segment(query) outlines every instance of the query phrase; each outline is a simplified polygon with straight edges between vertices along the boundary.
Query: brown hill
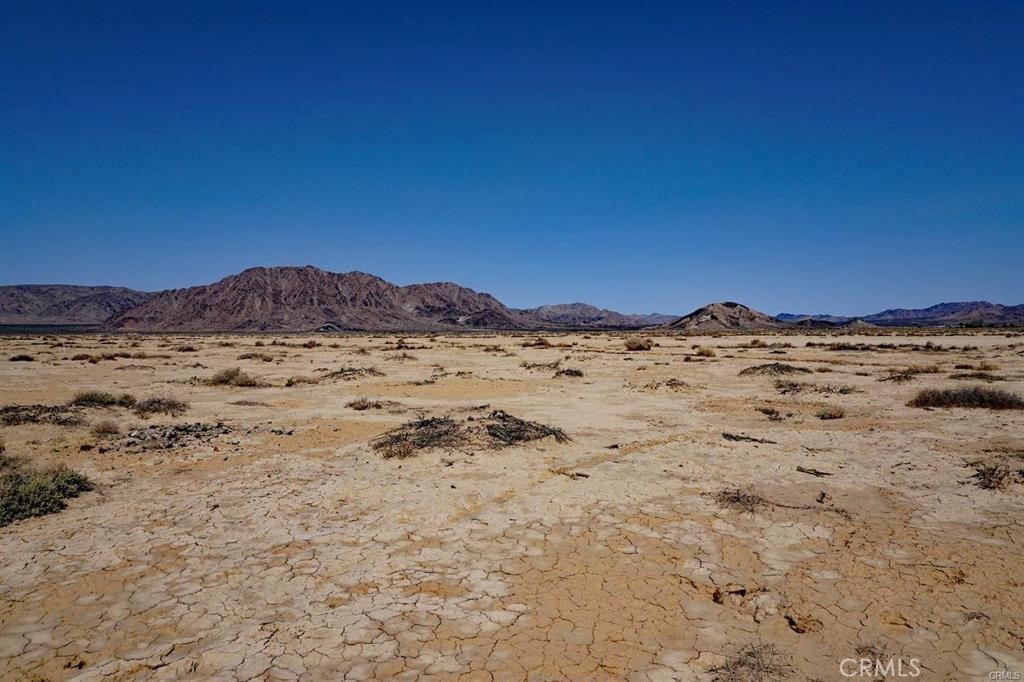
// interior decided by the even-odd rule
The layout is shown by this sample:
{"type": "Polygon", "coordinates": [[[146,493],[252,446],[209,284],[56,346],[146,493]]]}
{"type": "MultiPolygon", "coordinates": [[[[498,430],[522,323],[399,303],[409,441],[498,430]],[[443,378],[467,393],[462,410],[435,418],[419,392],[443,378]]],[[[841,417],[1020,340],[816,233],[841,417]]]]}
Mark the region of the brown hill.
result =
{"type": "Polygon", "coordinates": [[[266,331],[359,330],[363,331],[438,330],[457,328],[507,329],[516,328],[536,328],[544,324],[536,318],[507,308],[492,296],[450,283],[419,284],[402,287],[362,272],[332,273],[311,266],[252,268],[209,285],[160,292],[151,299],[110,319],[107,324],[114,328],[145,331],[231,331],[254,330],[266,331]]]}
{"type": "Polygon", "coordinates": [[[0,286],[0,324],[11,325],[75,324],[82,325],[100,324],[112,316],[149,299],[153,294],[120,287],[99,286],[51,285],[16,285],[12,286],[0,286]]]}
{"type": "Polygon", "coordinates": [[[788,324],[763,313],[751,309],[741,304],[733,302],[722,302],[707,305],[666,325],[670,328],[691,332],[748,331],[788,327],[788,324]]]}
{"type": "Polygon", "coordinates": [[[646,314],[624,314],[583,303],[546,305],[522,311],[550,323],[574,327],[617,328],[635,328],[660,324],[674,320],[675,316],[664,315],[656,313],[646,314]]]}

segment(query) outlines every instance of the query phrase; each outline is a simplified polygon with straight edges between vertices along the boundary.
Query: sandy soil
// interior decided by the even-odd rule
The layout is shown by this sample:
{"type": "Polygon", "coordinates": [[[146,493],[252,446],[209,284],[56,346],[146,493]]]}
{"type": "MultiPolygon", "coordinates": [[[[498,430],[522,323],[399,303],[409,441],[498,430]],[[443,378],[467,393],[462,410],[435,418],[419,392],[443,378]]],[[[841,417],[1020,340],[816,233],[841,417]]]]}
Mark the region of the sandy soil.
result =
{"type": "Polygon", "coordinates": [[[757,336],[790,348],[740,348],[755,337],[659,337],[652,351],[625,352],[622,335],[548,335],[560,348],[523,348],[525,336],[407,337],[408,349],[396,349],[396,336],[317,337],[320,347],[302,347],[306,337],[212,337],[0,337],[0,404],[61,404],[86,389],[177,397],[191,403],[185,416],[141,419],[125,408],[82,409],[86,422],[115,421],[122,429],[169,423],[222,423],[232,431],[165,449],[141,451],[122,436],[98,438],[85,426],[24,425],[0,427],[7,452],[41,466],[65,462],[98,484],[59,513],[0,527],[0,679],[195,679],[666,680],[767,679],[724,668],[750,645],[770,658],[779,679],[839,680],[842,659],[918,660],[922,680],[989,680],[993,670],[1024,674],[1024,478],[999,491],[980,488],[967,461],[1000,461],[1024,469],[1024,411],[912,409],[905,404],[922,388],[980,384],[951,378],[956,364],[994,363],[1002,380],[987,385],[1024,394],[1024,339],[999,332],[930,337],[942,350],[903,348],[835,352],[806,342],[925,343],[926,337],[757,336]],[[423,414],[478,420],[496,409],[564,429],[571,442],[545,439],[496,451],[475,446],[387,460],[370,448],[371,438],[423,414]],[[739,376],[744,368],[777,361],[823,371],[783,378],[809,384],[796,393],[780,394],[771,376],[739,376]],[[216,370],[239,366],[270,386],[249,389],[203,385],[216,370]],[[284,385],[289,376],[321,377],[342,366],[377,367],[385,375],[284,385]],[[752,513],[724,506],[717,495],[733,488],[764,498],[752,513]],[[891,369],[934,364],[939,370],[902,384],[878,381],[891,369]],[[557,362],[584,371],[579,379],[520,364],[557,362]],[[147,354],[91,363],[70,357],[107,352],[147,354]],[[381,409],[353,410],[345,405],[361,395],[384,403],[381,409]],[[814,415],[829,404],[844,408],[844,418],[823,421],[814,415]],[[694,358],[694,343],[715,349],[716,358],[694,358]],[[245,352],[268,353],[274,361],[238,360],[245,352]],[[772,421],[757,408],[776,408],[782,421],[772,421]],[[8,362],[17,353],[31,353],[35,362],[8,362]],[[771,441],[729,440],[722,433],[771,441]]]}

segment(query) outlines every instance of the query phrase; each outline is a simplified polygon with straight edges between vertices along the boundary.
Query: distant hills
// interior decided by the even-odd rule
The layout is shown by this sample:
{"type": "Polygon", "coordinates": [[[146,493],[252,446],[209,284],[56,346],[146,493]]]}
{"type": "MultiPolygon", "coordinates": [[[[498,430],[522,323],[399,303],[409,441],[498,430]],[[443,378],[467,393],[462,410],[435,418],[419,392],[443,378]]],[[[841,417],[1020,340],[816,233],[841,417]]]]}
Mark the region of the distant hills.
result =
{"type": "Polygon", "coordinates": [[[337,273],[306,267],[254,267],[211,284],[156,292],[142,292],[120,287],[100,286],[42,285],[0,286],[0,325],[91,325],[113,330],[187,332],[244,331],[388,331],[612,329],[644,328],[674,330],[692,333],[835,327],[918,326],[1024,325],[1024,305],[1006,306],[984,302],[944,303],[918,310],[895,309],[857,318],[829,315],[782,314],[774,317],[735,302],[712,303],[681,317],[656,313],[625,314],[582,303],[556,304],[527,309],[509,308],[492,296],[449,282],[399,286],[363,272],[337,273]]]}
{"type": "Polygon", "coordinates": [[[920,309],[890,309],[878,313],[857,317],[849,317],[830,315],[814,315],[785,313],[778,315],[776,319],[790,323],[812,321],[838,325],[845,324],[858,320],[880,326],[999,326],[1024,324],[1024,305],[1008,306],[981,301],[943,303],[920,309]]]}

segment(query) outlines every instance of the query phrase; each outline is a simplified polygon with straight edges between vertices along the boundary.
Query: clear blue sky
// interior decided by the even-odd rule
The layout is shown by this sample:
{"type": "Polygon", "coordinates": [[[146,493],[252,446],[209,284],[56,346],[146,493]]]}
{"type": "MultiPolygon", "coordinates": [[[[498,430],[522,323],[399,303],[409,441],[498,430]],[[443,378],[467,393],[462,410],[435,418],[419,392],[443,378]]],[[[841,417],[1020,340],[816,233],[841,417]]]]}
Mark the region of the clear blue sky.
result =
{"type": "Polygon", "coordinates": [[[111,283],[149,290],[207,283],[252,265],[311,264],[335,271],[364,270],[401,284],[451,279],[519,306],[581,300],[628,312],[685,312],[712,300],[737,300],[766,311],[863,313],[966,299],[1024,303],[1024,2],[1005,2],[511,2],[135,2],[5,2],[0,31],[0,283],[111,283]]]}

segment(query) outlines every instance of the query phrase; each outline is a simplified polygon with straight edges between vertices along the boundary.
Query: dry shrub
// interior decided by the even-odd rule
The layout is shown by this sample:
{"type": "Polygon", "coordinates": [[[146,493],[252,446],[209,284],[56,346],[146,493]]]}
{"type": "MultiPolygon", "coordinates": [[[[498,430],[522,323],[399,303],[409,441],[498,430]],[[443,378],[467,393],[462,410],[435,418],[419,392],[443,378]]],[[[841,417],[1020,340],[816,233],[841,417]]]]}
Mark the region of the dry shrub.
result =
{"type": "Polygon", "coordinates": [[[424,449],[443,448],[453,449],[465,443],[466,435],[458,423],[450,417],[420,417],[380,436],[371,441],[371,447],[385,458],[406,458],[414,456],[424,449]]]}
{"type": "Polygon", "coordinates": [[[654,346],[654,341],[650,338],[638,339],[640,338],[628,338],[625,342],[625,348],[629,351],[644,351],[651,350],[654,346]]]}
{"type": "Polygon", "coordinates": [[[370,409],[382,409],[384,404],[379,401],[372,401],[365,397],[361,397],[353,401],[347,403],[346,407],[359,411],[370,409]]]}
{"type": "Polygon", "coordinates": [[[26,354],[19,354],[12,356],[8,359],[13,362],[30,362],[34,361],[33,356],[26,354]]]}
{"type": "Polygon", "coordinates": [[[219,371],[209,378],[206,383],[215,386],[254,387],[262,385],[256,379],[240,369],[236,367],[219,371]]]}
{"type": "Polygon", "coordinates": [[[135,411],[138,416],[143,417],[148,417],[154,414],[166,414],[172,416],[179,416],[185,413],[189,407],[189,403],[168,397],[151,397],[137,402],[135,405],[135,411]]]}
{"type": "Polygon", "coordinates": [[[830,420],[843,418],[845,415],[845,411],[842,407],[836,406],[825,406],[817,411],[815,416],[820,419],[825,420],[830,420]]]}
{"type": "Polygon", "coordinates": [[[567,376],[568,377],[574,377],[578,378],[584,376],[584,374],[581,370],[573,368],[565,368],[557,371],[554,376],[557,377],[567,376]]]}
{"type": "Polygon", "coordinates": [[[301,376],[292,376],[286,380],[285,387],[292,387],[303,384],[319,384],[319,379],[315,377],[301,376]]]}
{"type": "Polygon", "coordinates": [[[522,347],[527,348],[533,347],[540,348],[547,348],[552,347],[551,342],[547,339],[542,337],[538,337],[532,340],[525,341],[522,343],[522,347]]]}
{"type": "Polygon", "coordinates": [[[347,381],[355,379],[364,376],[384,376],[384,373],[375,367],[351,367],[347,366],[331,372],[324,376],[330,379],[339,379],[347,381]]]}
{"type": "Polygon", "coordinates": [[[273,362],[274,358],[272,355],[266,353],[256,352],[247,352],[238,356],[238,360],[248,360],[253,359],[260,360],[264,362],[273,362]]]}
{"type": "Polygon", "coordinates": [[[696,351],[696,357],[712,358],[717,356],[713,349],[705,347],[699,347],[696,351]]]}
{"type": "Polygon", "coordinates": [[[105,420],[94,425],[91,431],[94,436],[98,438],[102,438],[119,434],[120,430],[118,426],[115,422],[109,420],[105,420]]]}
{"type": "Polygon", "coordinates": [[[923,408],[980,408],[997,410],[1016,409],[1024,409],[1024,399],[1017,395],[1006,391],[989,388],[982,386],[951,389],[930,389],[922,390],[915,398],[908,402],[908,406],[923,408]]]}
{"type": "Polygon", "coordinates": [[[727,508],[745,512],[751,515],[771,505],[767,499],[759,495],[740,489],[728,489],[718,492],[715,496],[716,502],[723,508],[727,508]]]}
{"type": "Polygon", "coordinates": [[[971,372],[957,373],[949,375],[949,379],[962,380],[980,380],[990,382],[1003,381],[1004,377],[983,371],[975,371],[971,372]]]}
{"type": "Polygon", "coordinates": [[[24,467],[10,458],[0,456],[5,461],[0,468],[4,473],[0,477],[0,527],[8,525],[17,520],[59,512],[67,507],[65,500],[94,489],[94,485],[87,477],[62,465],[54,468],[46,469],[35,469],[24,467]]]}
{"type": "Polygon", "coordinates": [[[784,654],[773,644],[749,644],[741,649],[724,663],[711,669],[712,682],[773,682],[786,679],[791,676],[793,670],[789,657],[784,654]]]}
{"type": "Polygon", "coordinates": [[[488,435],[503,446],[508,446],[523,442],[533,441],[547,437],[553,437],[559,443],[567,442],[569,438],[562,429],[524,420],[513,416],[501,410],[494,410],[489,417],[485,428],[488,435]]]}
{"type": "Polygon", "coordinates": [[[782,363],[774,362],[776,363],[768,363],[743,369],[739,373],[740,376],[776,376],[806,373],[811,373],[810,369],[805,368],[782,363]]]}
{"type": "Polygon", "coordinates": [[[111,407],[115,406],[128,407],[133,407],[136,402],[135,397],[130,394],[126,393],[116,396],[110,393],[96,390],[78,392],[73,399],[69,402],[69,405],[81,407],[111,407]]]}

